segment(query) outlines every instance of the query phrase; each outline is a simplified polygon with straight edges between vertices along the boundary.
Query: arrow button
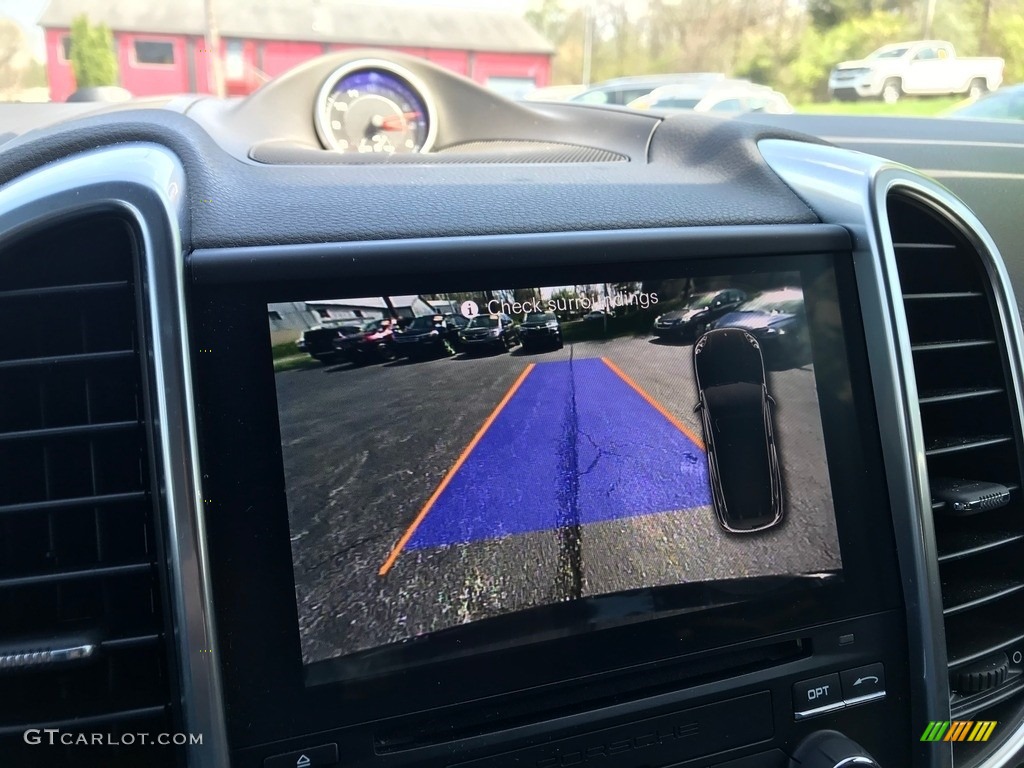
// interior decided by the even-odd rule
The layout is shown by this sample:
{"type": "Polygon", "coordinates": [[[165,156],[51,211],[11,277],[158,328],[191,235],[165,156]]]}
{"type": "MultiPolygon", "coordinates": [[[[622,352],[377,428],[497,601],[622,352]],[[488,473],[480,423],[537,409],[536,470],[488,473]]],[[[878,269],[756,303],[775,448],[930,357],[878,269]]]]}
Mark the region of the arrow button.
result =
{"type": "Polygon", "coordinates": [[[847,705],[862,703],[884,698],[885,694],[884,666],[880,663],[876,663],[841,672],[840,677],[844,699],[847,705]]]}
{"type": "Polygon", "coordinates": [[[264,768],[320,768],[326,766],[337,766],[339,761],[337,744],[332,743],[316,746],[301,750],[267,757],[264,762],[264,768]]]}

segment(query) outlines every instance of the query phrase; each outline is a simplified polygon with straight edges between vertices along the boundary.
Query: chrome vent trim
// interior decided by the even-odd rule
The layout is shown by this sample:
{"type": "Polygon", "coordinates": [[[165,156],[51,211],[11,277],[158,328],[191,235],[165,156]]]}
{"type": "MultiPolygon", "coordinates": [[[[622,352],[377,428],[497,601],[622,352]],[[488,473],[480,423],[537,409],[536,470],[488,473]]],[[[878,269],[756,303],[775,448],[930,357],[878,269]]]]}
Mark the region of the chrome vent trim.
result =
{"type": "MultiPolygon", "coordinates": [[[[853,239],[853,259],[863,318],[876,407],[882,432],[882,448],[901,573],[906,610],[909,648],[918,650],[909,658],[911,686],[911,721],[949,720],[949,710],[940,587],[922,438],[910,346],[906,343],[904,306],[894,277],[897,273],[884,209],[888,188],[903,183],[940,189],[913,171],[873,156],[825,146],[773,139],[760,141],[759,148],[767,163],[815,212],[823,222],[845,226],[853,239]]],[[[930,768],[951,768],[953,755],[948,746],[916,741],[912,746],[912,765],[930,768]]]]}
{"type": "Polygon", "coordinates": [[[0,653],[0,672],[8,670],[19,670],[55,666],[88,659],[92,657],[98,650],[98,645],[93,643],[85,643],[68,647],[40,647],[44,643],[37,643],[15,652],[0,653]]]}
{"type": "MultiPolygon", "coordinates": [[[[1005,335],[1014,408],[1021,413],[1022,331],[1010,281],[996,246],[974,214],[944,187],[912,170],[877,157],[849,151],[782,140],[765,140],[758,144],[766,161],[815,211],[823,221],[847,226],[854,240],[854,258],[864,315],[876,400],[882,424],[891,425],[882,441],[893,509],[913,509],[914,515],[897,515],[894,521],[906,599],[911,647],[920,649],[920,657],[911,659],[911,674],[919,679],[913,691],[912,712],[914,721],[949,720],[948,682],[938,560],[925,455],[926,450],[919,410],[920,402],[892,238],[888,228],[887,197],[894,189],[921,197],[946,215],[981,255],[993,289],[996,314],[1005,335]]],[[[1005,724],[999,743],[978,766],[998,768],[1017,764],[1024,749],[1024,723],[1019,719],[1005,724]]],[[[914,766],[952,766],[952,750],[936,744],[915,745],[914,766]]],[[[925,392],[924,400],[947,397],[949,393],[925,392]]]]}
{"type": "MultiPolygon", "coordinates": [[[[887,209],[893,233],[915,236],[914,243],[902,235],[894,245],[909,322],[906,332],[915,358],[916,381],[923,394],[919,401],[930,481],[951,477],[997,482],[1011,491],[1008,506],[954,518],[940,499],[932,499],[938,562],[943,583],[944,613],[951,684],[951,716],[957,720],[1022,718],[1019,696],[1024,689],[1021,660],[1024,644],[1024,574],[1018,566],[1024,559],[1024,524],[1021,520],[1022,410],[1020,318],[1001,259],[979,223],[950,195],[937,196],[914,186],[896,185],[889,191],[887,209]],[[977,662],[997,661],[1005,651],[1008,669],[990,679],[1007,678],[988,690],[977,690],[979,681],[968,679],[958,692],[955,673],[977,662]],[[943,313],[919,312],[917,305],[942,303],[943,313]]],[[[994,750],[985,744],[956,744],[953,761],[959,765],[993,765],[994,750]]]]}
{"type": "MultiPolygon", "coordinates": [[[[10,242],[42,225],[53,226],[85,215],[113,212],[133,225],[145,259],[138,265],[143,327],[139,331],[147,373],[147,422],[152,430],[154,493],[163,507],[171,608],[174,615],[174,641],[182,691],[180,730],[202,734],[202,744],[187,747],[189,768],[220,767],[229,763],[203,520],[188,351],[188,335],[184,297],[183,241],[188,239],[185,175],[180,162],[167,148],[153,144],[135,143],[88,151],[44,166],[0,187],[0,241],[10,242]]],[[[85,728],[104,725],[102,720],[75,720],[72,727],[85,728]]],[[[118,643],[147,642],[147,637],[116,639],[118,643]]],[[[71,287],[58,285],[51,287],[54,296],[71,287]]],[[[32,440],[30,435],[15,435],[11,440],[32,440]]],[[[95,285],[87,290],[107,290],[107,286],[95,285]]],[[[109,498],[106,503],[119,504],[123,499],[109,498]]],[[[75,498],[60,503],[78,503],[75,498]]],[[[134,715],[147,716],[141,709],[134,715]]]]}

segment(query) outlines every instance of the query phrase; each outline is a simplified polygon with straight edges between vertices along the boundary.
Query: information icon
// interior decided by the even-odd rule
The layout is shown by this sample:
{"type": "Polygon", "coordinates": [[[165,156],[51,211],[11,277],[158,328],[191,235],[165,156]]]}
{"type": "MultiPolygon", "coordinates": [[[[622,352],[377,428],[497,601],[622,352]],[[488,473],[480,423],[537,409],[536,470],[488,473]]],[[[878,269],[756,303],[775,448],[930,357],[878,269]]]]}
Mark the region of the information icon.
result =
{"type": "Polygon", "coordinates": [[[479,312],[479,308],[476,302],[468,300],[461,304],[461,314],[466,317],[469,318],[475,317],[479,312]]]}

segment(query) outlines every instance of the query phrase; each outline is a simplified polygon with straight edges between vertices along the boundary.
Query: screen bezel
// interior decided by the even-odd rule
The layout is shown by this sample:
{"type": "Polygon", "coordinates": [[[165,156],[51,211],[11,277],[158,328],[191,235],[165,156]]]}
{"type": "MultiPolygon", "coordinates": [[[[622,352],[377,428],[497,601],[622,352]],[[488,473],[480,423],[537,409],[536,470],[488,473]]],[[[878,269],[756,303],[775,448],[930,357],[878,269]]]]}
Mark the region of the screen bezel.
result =
{"type": "MultiPolygon", "coordinates": [[[[233,284],[216,256],[192,259],[192,338],[208,541],[232,747],[239,748],[303,733],[362,723],[656,661],[791,629],[898,607],[902,599],[885,588],[899,578],[864,336],[848,242],[835,231],[831,248],[823,248],[820,232],[813,238],[733,238],[696,243],[691,230],[616,233],[595,252],[592,233],[449,239],[440,258],[416,261],[419,242],[345,244],[328,255],[263,249],[264,260],[233,284]],[[368,678],[309,687],[305,683],[299,643],[276,398],[266,317],[268,303],[326,296],[397,294],[469,290],[499,286],[576,284],[686,275],[819,270],[834,267],[837,303],[843,322],[849,385],[818,375],[819,399],[839,401],[848,393],[848,407],[821,406],[843,562],[842,579],[810,589],[784,590],[755,601],[469,655],[368,678]],[[310,275],[307,279],[280,279],[286,273],[310,275]],[[316,268],[302,269],[303,257],[316,268]]],[[[669,587],[628,594],[649,602],[669,587]]],[[[471,626],[459,630],[463,640],[477,633],[471,626]]]]}

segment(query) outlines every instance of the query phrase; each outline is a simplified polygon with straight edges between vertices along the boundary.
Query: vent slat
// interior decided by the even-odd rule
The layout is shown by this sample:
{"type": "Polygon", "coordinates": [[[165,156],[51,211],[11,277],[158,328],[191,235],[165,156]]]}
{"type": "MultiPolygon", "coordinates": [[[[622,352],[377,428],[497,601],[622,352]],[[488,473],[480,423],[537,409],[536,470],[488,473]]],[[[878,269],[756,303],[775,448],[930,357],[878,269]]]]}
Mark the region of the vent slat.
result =
{"type": "Polygon", "coordinates": [[[1001,619],[995,621],[977,616],[972,612],[959,618],[965,622],[970,622],[972,626],[962,633],[957,632],[954,628],[947,627],[948,665],[951,670],[969,664],[993,653],[1006,650],[1024,642],[1024,631],[1008,634],[1004,630],[1004,623],[1001,619]]]}
{"type": "Polygon", "coordinates": [[[985,530],[975,531],[971,530],[943,536],[942,544],[939,550],[939,563],[945,563],[987,552],[1019,542],[1024,541],[1024,532],[1016,531],[991,531],[985,530]]]}
{"type": "Polygon", "coordinates": [[[955,299],[981,298],[985,295],[979,291],[953,291],[949,292],[911,293],[903,294],[904,301],[925,301],[955,299]]]}
{"type": "Polygon", "coordinates": [[[116,432],[123,432],[138,429],[141,425],[136,421],[122,421],[97,424],[84,424],[60,427],[54,427],[8,432],[0,432],[0,443],[9,442],[35,440],[46,440],[70,437],[88,438],[116,432]]]}
{"type": "Polygon", "coordinates": [[[33,299],[52,298],[64,296],[72,296],[79,297],[91,294],[104,293],[115,291],[124,291],[130,288],[130,283],[123,281],[107,281],[95,283],[68,285],[42,286],[42,287],[0,291],[0,302],[12,301],[22,299],[33,299]]]}
{"type": "Polygon", "coordinates": [[[1024,589],[1024,583],[1005,579],[993,579],[982,581],[965,581],[952,584],[943,583],[944,615],[949,616],[999,600],[1024,589]]]}
{"type": "Polygon", "coordinates": [[[8,514],[51,511],[64,509],[83,508],[89,508],[146,501],[148,497],[147,491],[132,491],[123,493],[101,494],[93,496],[75,497],[4,505],[0,505],[0,516],[8,514]]]}
{"type": "Polygon", "coordinates": [[[126,648],[131,648],[159,643],[165,636],[160,633],[149,634],[104,640],[100,643],[100,647],[106,651],[114,651],[126,648]]]}
{"type": "Polygon", "coordinates": [[[963,387],[961,388],[950,388],[929,390],[920,392],[919,403],[924,404],[934,404],[990,396],[1004,393],[1005,389],[1001,387],[963,387]]]}
{"type": "Polygon", "coordinates": [[[963,339],[961,340],[956,340],[929,342],[916,344],[912,343],[911,348],[913,352],[929,352],[965,349],[975,347],[995,346],[995,339],[963,339]]]}
{"type": "Polygon", "coordinates": [[[894,243],[894,249],[899,250],[956,250],[956,245],[952,244],[934,243],[904,242],[894,243]]]}
{"type": "Polygon", "coordinates": [[[133,349],[98,352],[85,352],[76,354],[7,360],[0,360],[0,370],[20,370],[44,367],[64,367],[74,365],[86,365],[135,359],[136,354],[133,349]]]}
{"type": "Polygon", "coordinates": [[[1007,435],[972,436],[938,438],[929,442],[926,448],[926,456],[935,456],[966,451],[1006,443],[1012,442],[1013,438],[1007,435]]]}
{"type": "MultiPolygon", "coordinates": [[[[1006,683],[998,688],[978,695],[963,697],[955,694],[951,699],[951,718],[958,720],[973,720],[975,715],[1021,693],[1024,689],[1024,678],[1018,675],[1008,679],[1006,683]]],[[[971,744],[967,741],[966,746],[971,744]]]]}
{"type": "Polygon", "coordinates": [[[33,586],[61,582],[70,582],[88,579],[95,579],[130,575],[147,572],[152,568],[152,563],[144,562],[58,572],[17,577],[0,578],[0,590],[33,586]]]}
{"type": "Polygon", "coordinates": [[[27,728],[54,729],[65,731],[83,732],[100,727],[154,718],[166,714],[168,708],[165,704],[114,711],[85,717],[70,718],[50,721],[42,723],[36,722],[30,722],[11,725],[0,725],[0,736],[22,736],[27,728]]]}

